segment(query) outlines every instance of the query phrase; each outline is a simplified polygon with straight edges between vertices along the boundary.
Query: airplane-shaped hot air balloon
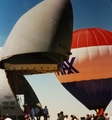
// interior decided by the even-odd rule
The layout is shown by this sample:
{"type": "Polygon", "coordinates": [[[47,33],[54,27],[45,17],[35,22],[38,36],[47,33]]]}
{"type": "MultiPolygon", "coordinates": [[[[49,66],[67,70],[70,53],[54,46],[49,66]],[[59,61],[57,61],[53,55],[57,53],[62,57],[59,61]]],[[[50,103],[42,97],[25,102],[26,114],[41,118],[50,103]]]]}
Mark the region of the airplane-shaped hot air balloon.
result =
{"type": "Polygon", "coordinates": [[[59,80],[64,87],[76,98],[84,105],[90,110],[95,110],[96,112],[101,110],[105,110],[108,105],[112,99],[112,32],[99,28],[83,28],[85,29],[80,29],[73,32],[72,46],[71,50],[72,54],[70,57],[69,61],[64,61],[62,67],[63,65],[63,68],[61,72],[57,72],[56,75],[59,80]]]}
{"type": "Polygon", "coordinates": [[[73,17],[72,8],[70,0],[44,0],[35,6],[19,18],[19,19],[14,26],[9,35],[4,45],[1,49],[0,54],[0,82],[1,80],[0,87],[0,111],[1,115],[4,115],[8,113],[11,115],[23,115],[23,112],[18,102],[18,100],[16,96],[20,94],[23,94],[25,98],[25,102],[29,103],[28,104],[32,103],[30,99],[33,99],[33,104],[40,103],[40,102],[31,87],[26,80],[23,75],[38,74],[43,73],[60,71],[61,70],[62,62],[66,60],[68,60],[70,53],[72,38],[73,26],[73,17]]]}

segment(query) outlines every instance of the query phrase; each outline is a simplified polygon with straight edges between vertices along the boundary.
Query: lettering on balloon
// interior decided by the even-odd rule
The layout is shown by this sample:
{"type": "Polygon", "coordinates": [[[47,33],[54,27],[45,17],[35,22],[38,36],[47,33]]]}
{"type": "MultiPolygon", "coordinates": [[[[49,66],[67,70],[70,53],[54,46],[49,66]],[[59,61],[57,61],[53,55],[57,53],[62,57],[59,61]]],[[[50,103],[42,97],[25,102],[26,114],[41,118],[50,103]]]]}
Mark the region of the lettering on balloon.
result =
{"type": "Polygon", "coordinates": [[[72,57],[71,61],[70,62],[68,61],[64,61],[62,65],[62,69],[61,72],[60,72],[57,72],[57,75],[60,75],[60,74],[61,73],[61,75],[63,75],[70,74],[79,73],[79,71],[73,66],[74,60],[75,62],[75,57],[72,57]]]}

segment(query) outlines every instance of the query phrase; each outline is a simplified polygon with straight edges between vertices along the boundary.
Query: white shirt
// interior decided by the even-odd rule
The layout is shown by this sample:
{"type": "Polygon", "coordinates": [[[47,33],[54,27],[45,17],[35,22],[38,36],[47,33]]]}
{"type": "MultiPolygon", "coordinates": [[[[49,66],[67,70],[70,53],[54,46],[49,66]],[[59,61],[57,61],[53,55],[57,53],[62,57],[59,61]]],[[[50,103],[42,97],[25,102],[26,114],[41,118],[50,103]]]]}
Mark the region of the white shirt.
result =
{"type": "Polygon", "coordinates": [[[4,120],[13,120],[11,118],[7,118],[4,120]]]}

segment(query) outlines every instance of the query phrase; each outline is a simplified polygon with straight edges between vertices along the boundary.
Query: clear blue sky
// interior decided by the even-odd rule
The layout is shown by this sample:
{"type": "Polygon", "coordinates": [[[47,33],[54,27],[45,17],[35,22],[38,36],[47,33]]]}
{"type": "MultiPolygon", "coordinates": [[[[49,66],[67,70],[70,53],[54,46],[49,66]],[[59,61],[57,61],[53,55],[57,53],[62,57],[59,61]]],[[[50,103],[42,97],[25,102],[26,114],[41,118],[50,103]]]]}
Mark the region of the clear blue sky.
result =
{"type": "MultiPolygon", "coordinates": [[[[68,92],[59,82],[54,74],[53,73],[51,74],[46,74],[26,76],[26,77],[36,93],[41,102],[43,106],[47,105],[49,109],[51,117],[51,120],[56,120],[57,116],[57,113],[61,111],[63,109],[64,113],[69,115],[74,114],[79,117],[84,116],[88,113],[90,114],[94,113],[94,111],[90,111],[85,107],[68,92]]],[[[74,18],[74,27],[73,25],[74,30],[82,28],[93,27],[98,27],[112,31],[112,5],[111,0],[71,0],[73,8],[74,18]]],[[[3,46],[12,28],[21,15],[23,14],[35,5],[42,1],[43,0],[0,0],[0,46],[3,46]]],[[[112,101],[107,108],[106,111],[110,114],[112,114],[112,101]]]]}

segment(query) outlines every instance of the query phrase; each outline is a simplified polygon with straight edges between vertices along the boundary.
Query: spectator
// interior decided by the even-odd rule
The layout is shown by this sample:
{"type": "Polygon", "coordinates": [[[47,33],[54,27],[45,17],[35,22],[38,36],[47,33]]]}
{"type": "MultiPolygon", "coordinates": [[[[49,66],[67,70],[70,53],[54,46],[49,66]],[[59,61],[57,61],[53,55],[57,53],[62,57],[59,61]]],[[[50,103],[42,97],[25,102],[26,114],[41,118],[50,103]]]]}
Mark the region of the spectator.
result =
{"type": "Polygon", "coordinates": [[[60,115],[60,113],[58,113],[57,116],[57,120],[61,120],[60,115]]]}
{"type": "Polygon", "coordinates": [[[3,120],[13,120],[8,116],[10,115],[6,114],[6,118],[3,120]]]}
{"type": "Polygon", "coordinates": [[[39,115],[40,111],[40,110],[38,106],[36,104],[34,108],[35,115],[37,119],[38,120],[40,120],[40,113],[39,115]]]}
{"type": "Polygon", "coordinates": [[[68,119],[68,115],[65,115],[65,116],[64,120],[67,120],[68,119]]]}
{"type": "MultiPolygon", "coordinates": [[[[71,120],[79,120],[78,119],[75,115],[71,115],[71,119],[72,118],[71,120]]],[[[82,118],[80,119],[82,120],[82,118]]]]}
{"type": "Polygon", "coordinates": [[[28,116],[29,118],[30,116],[30,108],[28,104],[26,103],[24,106],[24,114],[28,116]]]}
{"type": "Polygon", "coordinates": [[[100,111],[99,116],[97,119],[98,120],[106,120],[104,114],[104,112],[102,111],[100,111]]]}
{"type": "Polygon", "coordinates": [[[62,110],[60,113],[60,119],[63,120],[64,120],[65,117],[62,110]]]}
{"type": "Polygon", "coordinates": [[[91,120],[91,118],[89,114],[86,115],[86,120],[91,120]]]}
{"type": "Polygon", "coordinates": [[[104,115],[106,120],[110,120],[109,119],[108,113],[105,113],[104,115]]]}
{"type": "Polygon", "coordinates": [[[31,120],[35,120],[35,117],[34,119],[35,115],[34,107],[32,105],[31,110],[31,120]]]}
{"type": "Polygon", "coordinates": [[[47,120],[49,114],[47,106],[45,106],[45,109],[44,107],[43,112],[44,120],[47,120]]]}

